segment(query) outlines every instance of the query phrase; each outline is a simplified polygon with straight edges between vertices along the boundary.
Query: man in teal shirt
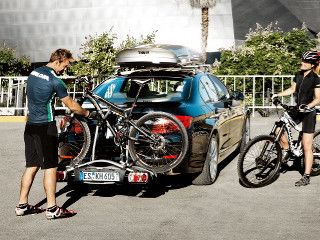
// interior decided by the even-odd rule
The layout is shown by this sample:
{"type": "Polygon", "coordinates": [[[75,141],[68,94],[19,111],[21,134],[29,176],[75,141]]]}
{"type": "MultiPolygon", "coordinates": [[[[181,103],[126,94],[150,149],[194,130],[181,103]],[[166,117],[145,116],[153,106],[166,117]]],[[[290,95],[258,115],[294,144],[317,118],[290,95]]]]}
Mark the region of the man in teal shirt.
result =
{"type": "Polygon", "coordinates": [[[46,218],[51,219],[74,216],[77,212],[70,210],[64,209],[56,205],[56,180],[58,161],[58,147],[57,128],[54,119],[54,110],[53,106],[54,98],[57,97],[72,111],[77,114],[85,116],[89,116],[89,111],[83,108],[68,95],[66,86],[58,76],[61,73],[67,68],[74,59],[70,51],[66,49],[59,49],[52,53],[49,63],[45,66],[33,70],[27,80],[27,86],[28,108],[29,112],[24,134],[26,163],[26,168],[22,177],[21,182],[19,204],[15,209],[17,217],[18,216],[42,212],[43,210],[29,204],[28,201],[29,192],[36,174],[40,168],[44,170],[44,176],[43,183],[47,199],[46,218]]]}

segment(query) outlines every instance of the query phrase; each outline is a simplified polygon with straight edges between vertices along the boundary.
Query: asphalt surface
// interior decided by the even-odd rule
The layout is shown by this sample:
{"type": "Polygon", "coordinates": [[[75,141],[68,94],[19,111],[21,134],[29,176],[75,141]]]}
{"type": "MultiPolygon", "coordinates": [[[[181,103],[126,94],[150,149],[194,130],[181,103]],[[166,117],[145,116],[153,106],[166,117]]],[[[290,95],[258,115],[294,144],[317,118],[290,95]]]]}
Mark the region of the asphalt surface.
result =
{"type": "MultiPolygon", "coordinates": [[[[319,239],[320,229],[320,177],[313,177],[309,186],[297,188],[293,183],[301,177],[297,171],[290,171],[282,174],[276,182],[263,188],[249,189],[239,185],[236,167],[238,157],[236,153],[223,164],[219,177],[213,185],[207,186],[194,186],[190,184],[190,180],[175,176],[161,180],[160,185],[149,191],[143,191],[136,187],[103,186],[99,188],[86,188],[76,191],[67,187],[65,183],[58,183],[57,199],[59,204],[78,211],[77,215],[71,218],[47,221],[44,214],[16,217],[14,212],[14,208],[18,200],[20,178],[24,169],[24,162],[23,123],[0,123],[0,150],[2,167],[0,169],[0,199],[1,207],[0,230],[0,239],[123,239],[137,239],[141,240],[162,239],[214,239],[225,240],[235,239],[239,240],[246,239],[256,240],[273,239],[319,239]]],[[[38,172],[30,196],[29,202],[33,204],[38,203],[45,207],[44,191],[42,185],[42,172],[38,172]]],[[[256,116],[252,121],[251,130],[252,136],[262,133],[268,133],[275,118],[264,118],[256,116]]]]}

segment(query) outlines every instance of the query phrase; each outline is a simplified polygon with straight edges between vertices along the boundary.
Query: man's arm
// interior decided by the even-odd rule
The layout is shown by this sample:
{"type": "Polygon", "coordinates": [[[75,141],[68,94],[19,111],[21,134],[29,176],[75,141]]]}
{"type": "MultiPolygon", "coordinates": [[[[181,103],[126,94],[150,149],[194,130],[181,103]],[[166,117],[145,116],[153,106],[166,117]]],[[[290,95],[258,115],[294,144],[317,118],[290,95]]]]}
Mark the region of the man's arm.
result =
{"type": "Polygon", "coordinates": [[[87,117],[89,116],[90,112],[87,110],[83,108],[75,101],[69,96],[67,96],[61,99],[61,100],[70,110],[76,114],[81,115],[87,117]]]}
{"type": "Polygon", "coordinates": [[[314,99],[311,103],[307,104],[309,108],[315,107],[316,106],[320,104],[320,88],[315,88],[314,91],[315,98],[314,99]]]}

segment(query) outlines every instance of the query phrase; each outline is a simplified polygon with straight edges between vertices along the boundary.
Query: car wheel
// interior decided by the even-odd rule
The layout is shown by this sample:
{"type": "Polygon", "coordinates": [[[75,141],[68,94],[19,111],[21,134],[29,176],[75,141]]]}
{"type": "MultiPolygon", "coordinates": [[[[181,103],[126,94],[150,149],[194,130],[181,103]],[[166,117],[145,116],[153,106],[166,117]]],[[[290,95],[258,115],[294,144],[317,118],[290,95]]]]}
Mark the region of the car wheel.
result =
{"type": "Polygon", "coordinates": [[[218,175],[218,143],[217,139],[215,135],[214,134],[211,138],[208,148],[208,149],[204,165],[201,173],[192,182],[192,184],[197,185],[209,185],[213,183],[216,179],[218,175]]]}

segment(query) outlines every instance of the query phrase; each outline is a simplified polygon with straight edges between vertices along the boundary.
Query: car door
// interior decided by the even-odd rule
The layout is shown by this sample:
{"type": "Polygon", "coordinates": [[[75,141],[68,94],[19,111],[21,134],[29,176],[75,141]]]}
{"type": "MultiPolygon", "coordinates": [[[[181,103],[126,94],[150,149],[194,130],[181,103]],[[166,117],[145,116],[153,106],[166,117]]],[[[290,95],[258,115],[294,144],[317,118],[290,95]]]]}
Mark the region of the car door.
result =
{"type": "Polygon", "coordinates": [[[244,122],[245,117],[243,109],[244,108],[240,105],[234,104],[226,87],[217,77],[211,75],[209,76],[217,90],[218,95],[220,99],[224,99],[225,105],[228,106],[229,111],[228,115],[229,119],[229,124],[230,138],[229,142],[231,147],[239,143],[242,137],[243,124],[244,122]]]}
{"type": "Polygon", "coordinates": [[[206,107],[210,109],[208,118],[216,120],[214,126],[218,131],[219,142],[219,146],[220,154],[223,154],[224,151],[230,147],[229,138],[229,134],[230,129],[228,121],[229,117],[229,110],[225,107],[223,102],[219,101],[219,97],[215,88],[212,82],[207,75],[203,75],[200,80],[200,86],[201,92],[206,93],[204,100],[206,107]]]}

